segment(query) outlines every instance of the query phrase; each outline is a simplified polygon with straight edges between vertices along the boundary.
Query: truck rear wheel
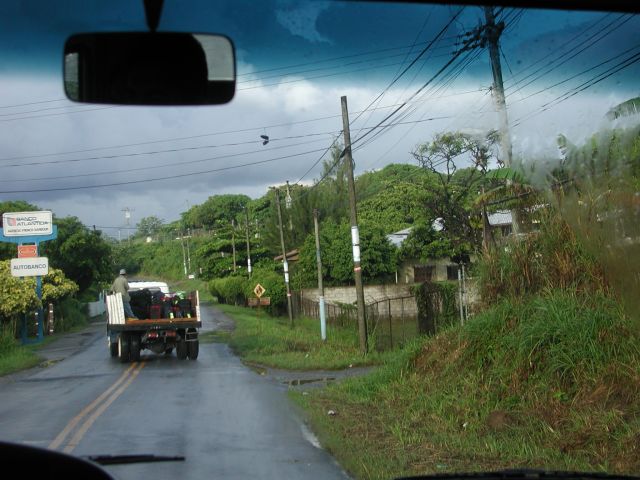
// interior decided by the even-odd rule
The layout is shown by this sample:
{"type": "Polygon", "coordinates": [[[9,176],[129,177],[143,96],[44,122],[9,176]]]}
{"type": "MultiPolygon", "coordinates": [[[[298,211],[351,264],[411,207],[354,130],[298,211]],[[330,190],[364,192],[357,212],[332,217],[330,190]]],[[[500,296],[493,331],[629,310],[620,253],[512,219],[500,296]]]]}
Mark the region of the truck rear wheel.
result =
{"type": "Polygon", "coordinates": [[[188,354],[188,350],[187,343],[184,339],[183,337],[176,342],[176,355],[178,359],[183,360],[187,358],[188,354]]]}
{"type": "Polygon", "coordinates": [[[118,344],[117,342],[118,350],[118,355],[120,362],[125,363],[129,361],[130,354],[129,345],[129,337],[126,333],[121,333],[118,337],[118,344]]]}
{"type": "Polygon", "coordinates": [[[118,355],[118,343],[116,342],[112,342],[111,337],[109,337],[109,342],[108,340],[109,346],[110,356],[113,357],[117,357],[118,355]]]}
{"type": "Polygon", "coordinates": [[[196,360],[198,356],[199,352],[199,342],[200,341],[196,340],[195,341],[191,341],[187,342],[188,352],[189,359],[194,360],[196,360]]]}
{"type": "Polygon", "coordinates": [[[140,344],[140,337],[136,334],[131,334],[129,344],[129,348],[130,352],[129,355],[131,361],[136,362],[140,360],[141,345],[140,344]]]}

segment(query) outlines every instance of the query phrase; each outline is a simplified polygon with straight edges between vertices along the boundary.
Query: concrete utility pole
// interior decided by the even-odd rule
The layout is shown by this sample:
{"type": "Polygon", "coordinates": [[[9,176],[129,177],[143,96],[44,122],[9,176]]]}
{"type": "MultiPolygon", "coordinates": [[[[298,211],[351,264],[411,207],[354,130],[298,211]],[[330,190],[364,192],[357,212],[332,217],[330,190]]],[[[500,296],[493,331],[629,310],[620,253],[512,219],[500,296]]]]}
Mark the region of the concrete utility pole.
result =
{"type": "Polygon", "coordinates": [[[186,253],[184,243],[184,236],[182,231],[180,231],[180,238],[183,256],[183,266],[185,278],[187,276],[187,272],[186,253]]]}
{"type": "Polygon", "coordinates": [[[247,259],[247,266],[248,278],[251,278],[252,269],[251,264],[250,243],[249,236],[249,222],[248,211],[246,207],[244,207],[245,213],[245,228],[246,237],[247,259]]]}
{"type": "Polygon", "coordinates": [[[357,303],[357,313],[359,333],[360,347],[363,354],[368,353],[368,339],[365,312],[364,292],[362,278],[359,237],[359,232],[357,220],[356,197],[351,146],[349,122],[347,100],[347,96],[341,96],[341,102],[343,123],[344,141],[344,160],[347,172],[349,193],[350,213],[354,269],[357,303]]]}
{"type": "Polygon", "coordinates": [[[190,228],[188,228],[187,233],[186,244],[187,254],[187,258],[188,272],[191,273],[191,264],[190,251],[189,240],[191,236],[190,228]]]}
{"type": "MultiPolygon", "coordinates": [[[[503,153],[503,159],[505,166],[511,167],[512,163],[512,148],[503,82],[500,58],[499,38],[504,28],[504,21],[496,25],[493,7],[485,5],[484,10],[486,22],[484,29],[484,37],[487,41],[491,63],[493,78],[493,92],[499,117],[500,137],[501,149],[503,153]]],[[[512,211],[512,225],[513,233],[518,233],[518,225],[516,211],[512,211]]],[[[511,185],[511,181],[507,180],[507,185],[511,185]]]]}
{"type": "Polygon", "coordinates": [[[318,209],[313,209],[314,221],[316,253],[318,277],[319,304],[321,331],[321,337],[323,341],[326,341],[326,321],[324,295],[321,253],[319,232],[318,209]]]}
{"type": "Polygon", "coordinates": [[[290,326],[293,327],[293,319],[290,287],[289,280],[288,262],[286,256],[286,251],[285,247],[283,230],[281,209],[279,189],[277,187],[275,190],[276,202],[278,217],[280,240],[283,258],[284,275],[286,287],[287,297],[287,304],[290,326]]]}
{"type": "Polygon", "coordinates": [[[235,274],[236,270],[236,258],[235,237],[235,220],[232,219],[231,223],[232,227],[232,245],[233,265],[233,271],[235,274]]]}
{"type": "Polygon", "coordinates": [[[290,187],[288,179],[286,182],[286,192],[285,203],[286,209],[290,212],[288,213],[289,225],[289,231],[293,231],[293,226],[291,213],[292,203],[292,198],[290,194],[290,187]]]}
{"type": "Polygon", "coordinates": [[[126,228],[127,232],[127,240],[130,245],[130,226],[131,212],[135,210],[128,208],[130,207],[125,207],[120,211],[124,212],[126,228]]]}
{"type": "Polygon", "coordinates": [[[484,10],[486,22],[485,27],[485,37],[487,41],[491,63],[493,78],[493,88],[494,96],[499,117],[501,138],[501,147],[503,152],[505,166],[510,167],[512,163],[512,148],[509,131],[509,127],[504,90],[500,58],[499,38],[504,28],[504,23],[496,24],[493,7],[485,6],[484,10]]]}

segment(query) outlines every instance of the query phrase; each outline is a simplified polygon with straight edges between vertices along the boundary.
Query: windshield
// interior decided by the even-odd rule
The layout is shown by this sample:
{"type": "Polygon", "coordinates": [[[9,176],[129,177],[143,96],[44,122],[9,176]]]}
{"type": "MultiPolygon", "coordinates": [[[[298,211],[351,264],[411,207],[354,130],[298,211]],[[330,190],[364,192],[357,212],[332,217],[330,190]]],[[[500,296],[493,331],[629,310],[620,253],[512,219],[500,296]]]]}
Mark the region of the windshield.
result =
{"type": "MultiPolygon", "coordinates": [[[[417,3],[283,0],[164,2],[157,31],[224,35],[235,47],[236,94],[229,104],[193,106],[128,106],[72,102],[65,93],[80,77],[77,52],[64,56],[65,41],[74,34],[148,31],[143,1],[5,1],[0,9],[0,252],[0,439],[86,456],[136,454],[183,456],[183,461],[107,467],[118,476],[246,477],[253,475],[375,478],[519,468],[640,474],[640,357],[638,323],[640,211],[640,16],[632,12],[417,3]]],[[[227,44],[201,42],[209,60],[224,54],[224,81],[233,76],[227,44]]]]}

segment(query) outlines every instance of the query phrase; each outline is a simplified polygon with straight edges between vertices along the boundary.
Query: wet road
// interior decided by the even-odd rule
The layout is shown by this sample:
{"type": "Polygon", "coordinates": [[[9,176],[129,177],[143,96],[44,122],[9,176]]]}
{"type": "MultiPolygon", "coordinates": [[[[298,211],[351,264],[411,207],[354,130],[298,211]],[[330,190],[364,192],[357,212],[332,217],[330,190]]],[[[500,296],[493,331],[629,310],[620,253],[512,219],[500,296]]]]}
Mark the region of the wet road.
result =
{"type": "MultiPolygon", "coordinates": [[[[241,478],[277,479],[288,478],[344,479],[348,478],[328,453],[321,449],[287,398],[285,387],[245,367],[224,344],[201,344],[198,361],[179,360],[174,356],[158,356],[144,350],[140,363],[122,364],[109,357],[103,325],[98,325],[87,331],[51,346],[44,352],[50,360],[50,365],[0,379],[0,439],[55,449],[77,455],[152,453],[157,455],[186,456],[185,462],[151,463],[108,466],[103,468],[120,479],[241,478]]],[[[225,324],[223,313],[203,305],[203,332],[225,324]]]]}

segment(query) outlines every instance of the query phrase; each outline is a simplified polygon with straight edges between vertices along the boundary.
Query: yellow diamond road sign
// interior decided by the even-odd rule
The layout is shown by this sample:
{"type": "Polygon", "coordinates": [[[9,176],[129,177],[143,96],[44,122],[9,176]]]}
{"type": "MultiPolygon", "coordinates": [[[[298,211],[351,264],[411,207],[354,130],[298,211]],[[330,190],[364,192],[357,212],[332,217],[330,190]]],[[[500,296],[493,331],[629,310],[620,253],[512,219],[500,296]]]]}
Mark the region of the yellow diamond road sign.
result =
{"type": "Polygon", "coordinates": [[[256,297],[260,298],[266,291],[264,287],[263,287],[259,284],[257,284],[253,290],[256,297]]]}

